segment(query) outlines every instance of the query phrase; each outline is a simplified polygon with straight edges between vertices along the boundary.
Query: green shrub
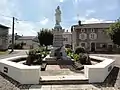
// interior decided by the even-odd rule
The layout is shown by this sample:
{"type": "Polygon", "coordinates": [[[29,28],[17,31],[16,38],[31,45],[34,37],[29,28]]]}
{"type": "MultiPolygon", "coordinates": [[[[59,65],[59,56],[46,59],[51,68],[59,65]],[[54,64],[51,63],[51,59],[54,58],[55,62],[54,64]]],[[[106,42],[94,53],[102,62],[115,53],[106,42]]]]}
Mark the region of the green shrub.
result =
{"type": "Polygon", "coordinates": [[[69,53],[68,56],[72,59],[74,59],[73,55],[75,54],[73,53],[69,53]]]}
{"type": "Polygon", "coordinates": [[[73,57],[75,61],[79,61],[80,57],[78,54],[73,54],[73,57]]]}
{"type": "Polygon", "coordinates": [[[73,52],[71,48],[66,48],[65,50],[67,54],[68,56],[68,54],[73,52]]]}
{"type": "Polygon", "coordinates": [[[85,47],[77,47],[75,51],[75,54],[84,53],[86,53],[85,49],[83,48],[85,47]]]}
{"type": "Polygon", "coordinates": [[[26,62],[27,65],[30,65],[36,63],[37,64],[41,64],[42,63],[42,59],[46,57],[48,53],[49,55],[49,52],[44,49],[33,49],[29,50],[29,52],[25,54],[29,55],[28,56],[26,62]]]}
{"type": "Polygon", "coordinates": [[[27,53],[26,53],[28,56],[26,62],[27,65],[31,65],[35,59],[36,58],[36,54],[35,50],[31,50],[27,53]]]}
{"type": "Polygon", "coordinates": [[[79,62],[82,64],[87,65],[91,65],[90,59],[88,54],[84,53],[80,53],[79,55],[80,57],[79,58],[79,62]]]}

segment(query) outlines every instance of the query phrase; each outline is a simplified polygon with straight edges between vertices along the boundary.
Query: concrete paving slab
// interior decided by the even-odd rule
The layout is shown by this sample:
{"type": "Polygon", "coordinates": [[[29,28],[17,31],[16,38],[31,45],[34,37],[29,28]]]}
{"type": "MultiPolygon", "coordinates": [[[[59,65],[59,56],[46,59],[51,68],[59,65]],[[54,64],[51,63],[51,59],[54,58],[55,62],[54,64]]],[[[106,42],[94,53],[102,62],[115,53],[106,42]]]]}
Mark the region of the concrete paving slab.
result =
{"type": "Polygon", "coordinates": [[[33,85],[28,89],[31,90],[52,90],[51,87],[51,85],[41,85],[43,86],[39,85],[33,85]]]}
{"type": "Polygon", "coordinates": [[[105,89],[107,88],[103,89],[99,88],[94,86],[95,85],[90,84],[87,84],[83,85],[41,85],[43,86],[37,85],[32,85],[29,90],[115,90],[111,88],[112,89],[105,89]]]}
{"type": "Polygon", "coordinates": [[[83,75],[60,75],[58,76],[41,76],[42,80],[88,80],[88,78],[87,78],[83,75]]]}

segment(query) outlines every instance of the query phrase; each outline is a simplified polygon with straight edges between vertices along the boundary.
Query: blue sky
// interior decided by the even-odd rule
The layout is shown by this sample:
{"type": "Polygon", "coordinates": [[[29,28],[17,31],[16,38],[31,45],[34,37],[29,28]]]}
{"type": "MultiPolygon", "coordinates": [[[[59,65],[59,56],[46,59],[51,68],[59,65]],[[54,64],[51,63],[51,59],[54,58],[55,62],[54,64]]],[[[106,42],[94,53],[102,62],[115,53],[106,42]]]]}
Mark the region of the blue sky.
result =
{"type": "MultiPolygon", "coordinates": [[[[11,27],[12,18],[9,18],[13,16],[14,16],[19,20],[15,22],[15,32],[16,32],[21,35],[36,35],[36,34],[40,29],[41,28],[53,28],[55,23],[54,16],[55,10],[58,5],[60,6],[62,13],[62,20],[61,24],[63,28],[68,29],[70,29],[70,26],[74,24],[77,24],[78,19],[79,19],[83,22],[81,23],[94,23],[105,22],[109,20],[109,22],[112,21],[116,20],[119,16],[120,18],[120,9],[119,11],[120,5],[120,0],[4,0],[0,1],[0,23],[3,24],[7,25],[11,27]],[[10,16],[10,17],[5,17],[6,16],[10,16]],[[5,16],[3,16],[4,14],[5,16]]],[[[11,29],[10,32],[11,34],[11,29]]]]}

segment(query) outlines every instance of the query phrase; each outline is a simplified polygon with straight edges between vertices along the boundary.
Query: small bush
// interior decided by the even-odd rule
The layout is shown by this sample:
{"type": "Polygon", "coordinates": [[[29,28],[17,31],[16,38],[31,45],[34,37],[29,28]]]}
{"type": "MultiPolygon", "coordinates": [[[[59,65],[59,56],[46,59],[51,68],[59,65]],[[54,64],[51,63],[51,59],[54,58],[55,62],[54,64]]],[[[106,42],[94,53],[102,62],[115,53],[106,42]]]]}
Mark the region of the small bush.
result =
{"type": "Polygon", "coordinates": [[[82,53],[80,53],[79,56],[79,62],[82,64],[87,65],[91,65],[90,59],[88,54],[82,53]]]}
{"type": "Polygon", "coordinates": [[[26,62],[27,65],[31,65],[36,58],[36,54],[35,50],[30,50],[27,54],[28,56],[26,62]]]}
{"type": "Polygon", "coordinates": [[[36,64],[41,64],[42,63],[42,59],[46,57],[49,52],[47,51],[43,51],[43,49],[32,49],[27,53],[26,53],[28,56],[26,62],[27,65],[30,65],[35,63],[36,64]]]}
{"type": "Polygon", "coordinates": [[[85,49],[82,47],[77,47],[75,51],[75,54],[86,53],[85,49]]]}

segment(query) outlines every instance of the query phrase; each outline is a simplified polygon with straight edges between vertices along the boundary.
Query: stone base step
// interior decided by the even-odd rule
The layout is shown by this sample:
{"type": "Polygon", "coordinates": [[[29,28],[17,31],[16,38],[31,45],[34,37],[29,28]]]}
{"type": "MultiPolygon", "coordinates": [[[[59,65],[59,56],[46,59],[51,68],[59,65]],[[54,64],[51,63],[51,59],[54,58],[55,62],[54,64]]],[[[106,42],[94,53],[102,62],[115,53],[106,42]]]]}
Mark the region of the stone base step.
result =
{"type": "Polygon", "coordinates": [[[86,78],[83,76],[77,75],[79,76],[68,75],[64,76],[66,75],[61,76],[63,75],[59,76],[41,76],[40,84],[43,85],[58,85],[71,84],[88,84],[89,83],[88,78],[86,78]]]}

